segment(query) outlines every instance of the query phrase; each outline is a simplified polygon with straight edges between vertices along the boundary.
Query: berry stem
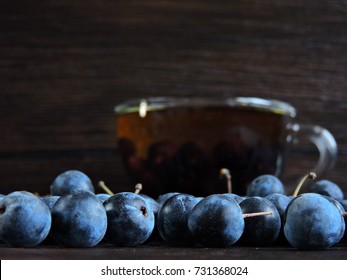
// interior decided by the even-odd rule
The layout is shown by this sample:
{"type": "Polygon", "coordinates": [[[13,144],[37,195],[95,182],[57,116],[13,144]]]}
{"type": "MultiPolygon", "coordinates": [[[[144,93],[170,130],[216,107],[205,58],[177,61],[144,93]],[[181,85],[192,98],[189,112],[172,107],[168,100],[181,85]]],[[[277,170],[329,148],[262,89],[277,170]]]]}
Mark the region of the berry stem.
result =
{"type": "Polygon", "coordinates": [[[347,217],[347,212],[343,212],[342,215],[343,217],[347,217]]]}
{"type": "Polygon", "coordinates": [[[142,188],[142,184],[140,183],[139,183],[135,185],[135,189],[134,193],[137,194],[139,194],[141,192],[142,188]]]}
{"type": "Polygon", "coordinates": [[[106,193],[110,195],[114,195],[114,193],[108,188],[104,182],[105,181],[99,181],[98,186],[103,189],[106,193]]]}
{"type": "Polygon", "coordinates": [[[272,212],[256,212],[254,213],[245,213],[242,215],[244,219],[245,218],[254,217],[259,216],[272,215],[272,212]]]}
{"type": "Polygon", "coordinates": [[[231,175],[229,170],[225,168],[223,168],[220,170],[220,174],[221,178],[225,177],[227,180],[227,189],[228,193],[232,193],[232,184],[231,175]]]}
{"type": "Polygon", "coordinates": [[[317,177],[316,173],[312,172],[311,172],[307,174],[301,179],[301,180],[297,186],[293,194],[293,195],[295,198],[298,194],[303,184],[308,178],[313,180],[317,177]]]}

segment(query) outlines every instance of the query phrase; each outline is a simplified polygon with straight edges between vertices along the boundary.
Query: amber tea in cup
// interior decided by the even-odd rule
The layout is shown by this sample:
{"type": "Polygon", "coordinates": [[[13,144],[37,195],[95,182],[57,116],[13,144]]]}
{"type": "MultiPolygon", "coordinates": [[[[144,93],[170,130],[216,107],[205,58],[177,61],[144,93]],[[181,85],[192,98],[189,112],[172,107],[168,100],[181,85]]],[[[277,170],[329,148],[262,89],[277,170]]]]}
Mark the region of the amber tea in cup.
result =
{"type": "MultiPolygon", "coordinates": [[[[242,195],[246,193],[246,189],[251,180],[262,174],[273,174],[279,177],[283,170],[289,142],[297,138],[315,138],[324,142],[324,155],[322,147],[318,147],[321,153],[321,159],[318,165],[320,169],[326,169],[327,159],[334,156],[334,152],[325,147],[333,144],[322,140],[321,134],[314,132],[313,126],[307,126],[303,128],[294,122],[296,112],[295,108],[285,102],[247,97],[222,98],[206,97],[174,98],[159,97],[140,100],[131,100],[116,106],[116,121],[118,145],[124,166],[133,184],[142,183],[145,193],[154,197],[167,192],[181,192],[199,196],[204,196],[214,193],[227,193],[227,182],[220,175],[220,170],[224,168],[228,169],[231,175],[233,192],[242,195]]],[[[332,142],[330,133],[329,137],[328,141],[332,142]]]]}

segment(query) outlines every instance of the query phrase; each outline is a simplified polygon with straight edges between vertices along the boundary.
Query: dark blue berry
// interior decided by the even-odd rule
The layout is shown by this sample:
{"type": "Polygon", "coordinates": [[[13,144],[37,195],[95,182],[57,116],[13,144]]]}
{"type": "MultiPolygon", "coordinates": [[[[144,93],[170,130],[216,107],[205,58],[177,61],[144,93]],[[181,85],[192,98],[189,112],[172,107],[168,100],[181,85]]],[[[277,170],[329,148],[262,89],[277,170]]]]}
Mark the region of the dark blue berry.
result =
{"type": "Polygon", "coordinates": [[[188,220],[188,227],[195,241],[209,247],[229,247],[239,240],[244,230],[244,221],[241,209],[238,203],[234,200],[227,198],[222,195],[215,194],[206,197],[196,204],[192,210],[188,220]]]}

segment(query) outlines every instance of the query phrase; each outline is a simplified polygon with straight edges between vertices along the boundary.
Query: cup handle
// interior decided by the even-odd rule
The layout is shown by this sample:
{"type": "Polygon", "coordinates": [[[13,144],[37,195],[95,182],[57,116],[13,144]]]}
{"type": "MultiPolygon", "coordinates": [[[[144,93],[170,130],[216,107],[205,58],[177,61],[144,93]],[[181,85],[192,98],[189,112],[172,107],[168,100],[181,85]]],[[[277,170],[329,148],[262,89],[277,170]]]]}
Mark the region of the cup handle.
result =
{"type": "Polygon", "coordinates": [[[320,175],[324,174],[328,170],[332,169],[335,163],[337,155],[337,144],[332,134],[326,129],[322,127],[315,125],[306,125],[295,123],[290,128],[292,133],[291,134],[293,138],[292,140],[294,144],[301,141],[305,140],[310,142],[314,144],[317,148],[319,153],[319,159],[316,165],[312,171],[320,175]]]}

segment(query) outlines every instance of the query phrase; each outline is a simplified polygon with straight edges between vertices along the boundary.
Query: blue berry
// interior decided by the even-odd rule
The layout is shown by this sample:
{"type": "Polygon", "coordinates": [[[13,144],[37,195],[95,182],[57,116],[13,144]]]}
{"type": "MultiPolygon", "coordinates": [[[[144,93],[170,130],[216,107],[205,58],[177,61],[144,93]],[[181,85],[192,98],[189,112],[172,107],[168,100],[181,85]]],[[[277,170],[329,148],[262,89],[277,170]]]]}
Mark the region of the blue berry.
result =
{"type": "Polygon", "coordinates": [[[103,238],[105,234],[107,226],[107,219],[106,212],[101,201],[92,193],[88,191],[81,191],[79,192],[75,192],[71,194],[61,196],[54,205],[51,211],[52,215],[52,227],[50,236],[59,244],[69,247],[92,247],[98,244],[103,238]]]}
{"type": "Polygon", "coordinates": [[[148,206],[153,212],[155,215],[159,212],[160,206],[158,202],[156,200],[149,196],[141,193],[139,195],[145,199],[148,206]]]}
{"type": "Polygon", "coordinates": [[[310,186],[310,192],[316,193],[328,196],[340,201],[344,199],[344,195],[340,187],[336,184],[331,181],[327,180],[319,180],[310,186]]]}
{"type": "Polygon", "coordinates": [[[15,191],[2,198],[0,201],[0,237],[4,242],[13,246],[22,247],[31,247],[40,244],[47,236],[51,227],[51,214],[47,205],[37,197],[31,193],[24,191],[15,191]]]}
{"type": "Polygon", "coordinates": [[[330,202],[336,207],[337,207],[341,214],[343,214],[345,211],[344,207],[341,202],[342,201],[339,201],[329,196],[323,195],[321,195],[325,198],[330,202]]]}
{"type": "Polygon", "coordinates": [[[111,197],[111,195],[106,193],[98,193],[97,195],[96,193],[96,197],[102,202],[106,201],[107,199],[111,197]]]}
{"type": "MultiPolygon", "coordinates": [[[[340,204],[343,208],[343,212],[344,214],[347,210],[347,201],[346,199],[342,199],[344,200],[340,201],[340,204]]],[[[344,217],[345,225],[347,222],[347,217],[346,215],[342,216],[344,217]]],[[[347,230],[345,230],[344,236],[346,239],[347,235],[347,230]]]]}
{"type": "Polygon", "coordinates": [[[158,196],[157,200],[156,200],[159,205],[159,207],[161,207],[165,201],[175,195],[180,194],[179,192],[169,192],[158,196]]]}
{"type": "Polygon", "coordinates": [[[249,197],[240,203],[241,211],[242,209],[243,214],[253,213],[268,212],[272,214],[262,215],[251,217],[245,218],[245,225],[244,232],[241,238],[240,242],[247,245],[260,246],[267,246],[272,244],[276,242],[279,236],[281,228],[281,219],[279,214],[274,204],[265,198],[261,197],[249,197]]]}
{"type": "Polygon", "coordinates": [[[278,193],[285,194],[285,189],[282,183],[278,178],[274,176],[269,174],[265,174],[257,177],[251,182],[247,189],[247,196],[255,196],[264,197],[270,194],[274,193],[278,193]]]}
{"type": "Polygon", "coordinates": [[[194,244],[193,239],[191,234],[188,228],[188,218],[190,213],[192,209],[200,200],[191,195],[185,194],[178,194],[165,201],[160,210],[158,214],[157,221],[157,225],[160,236],[166,241],[175,244],[194,244]]]}
{"type": "Polygon", "coordinates": [[[293,247],[300,249],[325,249],[337,244],[343,236],[345,229],[345,223],[341,214],[341,210],[333,203],[320,194],[312,193],[305,193],[297,197],[288,205],[285,217],[284,232],[286,238],[293,247]]]}
{"type": "Polygon", "coordinates": [[[239,240],[244,230],[244,221],[241,209],[238,203],[234,200],[224,197],[223,195],[213,194],[203,199],[194,206],[188,219],[188,227],[195,241],[206,246],[215,247],[229,247],[239,240]]]}
{"type": "Polygon", "coordinates": [[[223,193],[222,195],[230,199],[234,199],[236,202],[240,204],[242,201],[246,199],[246,198],[233,193],[223,193]]]}
{"type": "Polygon", "coordinates": [[[41,197],[41,200],[47,205],[50,210],[51,210],[56,202],[60,197],[61,196],[43,196],[45,197],[41,197]]]}
{"type": "Polygon", "coordinates": [[[277,209],[282,221],[284,220],[285,212],[289,204],[294,198],[295,197],[290,196],[286,196],[286,195],[278,193],[272,193],[274,194],[267,195],[265,198],[271,202],[273,203],[276,208],[277,209]]]}
{"type": "Polygon", "coordinates": [[[143,197],[137,194],[129,192],[122,192],[114,195],[104,202],[104,206],[107,214],[108,224],[105,240],[117,246],[135,246],[143,243],[148,240],[154,228],[154,214],[143,197]]]}
{"type": "Polygon", "coordinates": [[[93,185],[89,177],[84,173],[80,171],[76,170],[68,170],[58,175],[53,182],[51,186],[51,193],[52,195],[61,196],[66,194],[70,194],[76,191],[89,191],[95,193],[95,190],[93,185]]]}

